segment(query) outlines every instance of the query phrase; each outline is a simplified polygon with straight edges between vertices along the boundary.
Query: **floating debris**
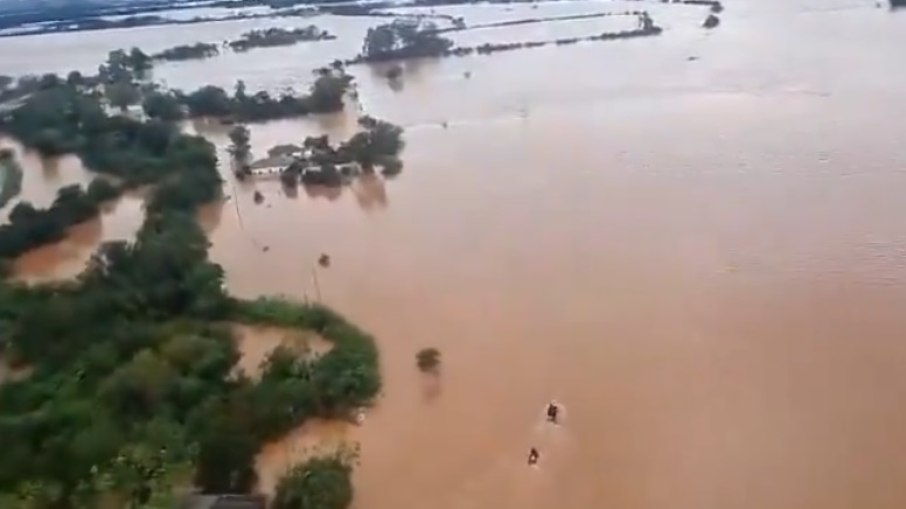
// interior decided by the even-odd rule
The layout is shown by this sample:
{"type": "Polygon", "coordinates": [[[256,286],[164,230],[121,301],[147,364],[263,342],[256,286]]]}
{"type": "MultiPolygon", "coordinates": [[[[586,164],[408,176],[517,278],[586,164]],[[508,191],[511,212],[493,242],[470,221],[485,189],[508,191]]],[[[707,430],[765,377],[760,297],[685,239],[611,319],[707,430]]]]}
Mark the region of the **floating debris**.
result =
{"type": "Polygon", "coordinates": [[[264,197],[262,193],[261,192],[256,190],[253,197],[255,203],[258,204],[262,203],[264,201],[264,197]]]}

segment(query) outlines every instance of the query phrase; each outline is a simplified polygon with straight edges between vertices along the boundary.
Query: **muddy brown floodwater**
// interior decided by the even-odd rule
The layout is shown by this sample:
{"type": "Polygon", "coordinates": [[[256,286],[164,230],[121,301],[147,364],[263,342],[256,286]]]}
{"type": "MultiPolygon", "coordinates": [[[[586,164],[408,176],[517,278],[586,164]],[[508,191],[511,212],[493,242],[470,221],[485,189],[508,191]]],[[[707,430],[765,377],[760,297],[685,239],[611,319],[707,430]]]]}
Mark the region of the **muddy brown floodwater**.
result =
{"type": "MultiPolygon", "coordinates": [[[[786,509],[903,508],[906,504],[906,209],[906,65],[906,13],[893,14],[861,0],[728,0],[718,30],[700,29],[705,10],[648,4],[666,30],[659,38],[410,63],[397,88],[366,67],[354,68],[365,111],[407,126],[404,173],[394,180],[368,179],[338,193],[304,192],[287,197],[277,181],[227,185],[228,202],[200,214],[232,291],[247,296],[278,293],[322,299],[376,335],[381,349],[385,391],[361,426],[313,422],[263,451],[260,461],[264,488],[295,458],[344,439],[361,443],[354,508],[687,509],[786,509]],[[443,352],[439,378],[426,377],[416,369],[414,354],[429,345],[443,352]],[[565,418],[558,428],[544,423],[544,406],[553,398],[564,404],[565,418]],[[537,469],[525,465],[532,445],[542,453],[537,469]],[[317,267],[320,253],[331,255],[330,268],[317,267]],[[252,190],[264,193],[264,204],[254,205],[252,190]]],[[[207,72],[218,60],[160,70],[176,87],[221,75],[280,88],[288,77],[262,67],[293,64],[298,77],[317,64],[308,46],[221,60],[220,75],[207,72]]],[[[313,132],[350,133],[355,119],[340,116],[256,126],[251,132],[255,153],[313,132]]],[[[459,6],[447,10],[497,20],[506,8],[459,6]]],[[[226,133],[209,133],[223,151],[226,133]]],[[[203,40],[204,26],[193,26],[194,40],[203,40]]]]}

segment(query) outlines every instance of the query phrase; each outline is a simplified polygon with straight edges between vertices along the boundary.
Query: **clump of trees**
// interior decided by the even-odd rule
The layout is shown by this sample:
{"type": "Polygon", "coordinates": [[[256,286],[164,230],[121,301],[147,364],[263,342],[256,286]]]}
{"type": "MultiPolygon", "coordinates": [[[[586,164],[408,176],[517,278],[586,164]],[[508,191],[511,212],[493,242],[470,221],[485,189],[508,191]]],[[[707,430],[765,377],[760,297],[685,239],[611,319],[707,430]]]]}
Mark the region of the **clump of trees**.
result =
{"type": "Polygon", "coordinates": [[[166,49],[152,56],[153,60],[172,61],[178,61],[196,59],[203,59],[219,55],[219,48],[217,44],[203,43],[200,42],[192,45],[181,45],[166,49]]]}
{"type": "Polygon", "coordinates": [[[399,18],[390,23],[369,28],[364,41],[362,51],[359,57],[359,61],[382,61],[407,58],[441,56],[446,54],[454,46],[452,41],[439,35],[437,26],[431,22],[418,19],[411,19],[399,18]]]}
{"type": "Polygon", "coordinates": [[[338,455],[326,457],[316,457],[293,467],[279,480],[271,509],[346,509],[351,503],[353,496],[353,488],[350,477],[352,469],[348,461],[338,455]]]}
{"type": "Polygon", "coordinates": [[[313,25],[305,27],[292,29],[272,28],[261,30],[254,30],[244,33],[240,39],[229,42],[229,46],[235,51],[243,52],[254,48],[292,45],[301,42],[335,39],[334,35],[313,25]]]}
{"type": "Polygon", "coordinates": [[[297,157],[294,162],[285,168],[281,174],[281,181],[288,186],[296,185],[299,181],[307,185],[340,186],[348,182],[361,171],[372,172],[376,167],[380,167],[385,175],[397,174],[402,168],[402,163],[398,157],[404,146],[403,131],[401,127],[385,121],[366,116],[358,120],[362,129],[345,142],[337,146],[332,146],[327,136],[305,138],[303,145],[306,155],[297,157]]]}
{"type": "Polygon", "coordinates": [[[28,202],[20,202],[10,211],[8,223],[0,225],[0,258],[13,258],[32,248],[61,239],[68,227],[95,216],[100,202],[110,198],[106,195],[98,194],[98,188],[91,196],[77,184],[60,188],[52,205],[46,209],[37,209],[28,202]]]}
{"type": "Polygon", "coordinates": [[[143,112],[150,118],[168,122],[178,121],[185,118],[186,114],[179,97],[172,93],[168,92],[153,91],[145,96],[142,103],[143,112]]]}
{"type": "Polygon", "coordinates": [[[244,83],[238,82],[233,95],[228,94],[224,89],[214,86],[205,86],[191,93],[181,96],[182,103],[186,106],[191,117],[210,117],[231,118],[237,121],[258,121],[308,115],[314,113],[327,113],[339,111],[344,107],[343,100],[352,80],[351,76],[340,70],[333,68],[324,68],[316,71],[317,76],[311,86],[307,96],[299,96],[284,94],[275,98],[265,91],[250,94],[246,92],[244,83]]]}
{"type": "Polygon", "coordinates": [[[359,119],[359,124],[363,129],[358,132],[340,147],[340,151],[347,154],[354,160],[360,163],[365,168],[372,168],[377,165],[384,165],[390,160],[395,159],[404,148],[403,131],[402,127],[366,115],[359,119]]]}
{"type": "MultiPolygon", "coordinates": [[[[208,241],[181,199],[172,202],[156,197],[134,242],[105,243],[76,283],[30,287],[0,283],[0,345],[8,358],[32,368],[32,376],[0,386],[0,433],[4,438],[5,453],[0,456],[0,504],[4,507],[99,507],[116,500],[119,507],[174,507],[177,489],[192,484],[207,493],[247,493],[254,483],[254,457],[260,447],[312,417],[346,416],[368,402],[381,390],[377,350],[371,337],[326,308],[272,299],[242,301],[225,294],[222,269],[207,259],[208,241]],[[258,382],[234,373],[239,355],[226,322],[265,324],[313,331],[334,344],[332,350],[314,360],[285,349],[278,349],[268,357],[258,382]]],[[[283,500],[291,502],[308,489],[317,489],[315,501],[347,503],[352,492],[332,463],[309,465],[307,477],[284,483],[283,500]]],[[[76,188],[65,188],[54,203],[53,214],[66,218],[88,216],[95,205],[92,197],[104,194],[103,184],[96,183],[87,194],[76,188]]],[[[36,221],[41,213],[23,204],[10,214],[13,225],[36,221]]],[[[164,195],[190,195],[191,179],[171,178],[164,195]]]]}

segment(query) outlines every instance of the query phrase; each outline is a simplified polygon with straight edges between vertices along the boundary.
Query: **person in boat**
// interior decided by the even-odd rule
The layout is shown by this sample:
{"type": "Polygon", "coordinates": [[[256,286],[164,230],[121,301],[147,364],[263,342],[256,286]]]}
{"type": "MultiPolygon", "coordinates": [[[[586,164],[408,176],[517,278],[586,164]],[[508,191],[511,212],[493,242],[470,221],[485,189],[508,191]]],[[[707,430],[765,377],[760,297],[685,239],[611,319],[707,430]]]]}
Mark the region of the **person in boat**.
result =
{"type": "Polygon", "coordinates": [[[535,465],[538,461],[540,458],[540,454],[536,448],[535,447],[531,447],[528,458],[528,464],[531,465],[535,465]]]}
{"type": "Polygon", "coordinates": [[[558,405],[553,401],[548,404],[546,413],[548,421],[553,422],[551,423],[557,424],[559,409],[558,405]]]}

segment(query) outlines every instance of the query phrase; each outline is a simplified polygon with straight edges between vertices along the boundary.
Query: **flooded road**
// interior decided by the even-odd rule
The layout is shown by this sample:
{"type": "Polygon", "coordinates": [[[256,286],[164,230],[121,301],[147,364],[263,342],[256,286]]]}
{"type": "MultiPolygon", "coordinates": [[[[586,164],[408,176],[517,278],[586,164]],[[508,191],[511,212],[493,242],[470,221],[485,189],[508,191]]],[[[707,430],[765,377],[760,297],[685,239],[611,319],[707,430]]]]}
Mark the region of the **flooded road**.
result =
{"type": "MultiPolygon", "coordinates": [[[[698,26],[706,11],[678,6],[649,6],[666,33],[658,38],[409,63],[399,88],[366,67],[354,67],[364,111],[406,126],[405,171],[393,180],[367,179],[339,192],[302,191],[288,197],[277,181],[226,185],[230,200],[199,215],[212,240],[211,257],[226,268],[230,290],[244,296],[278,293],[325,300],[378,337],[386,392],[359,427],[315,422],[265,450],[259,458],[264,489],[291,459],[344,438],[361,443],[354,508],[373,509],[408,507],[470,508],[787,509],[900,508],[906,504],[906,341],[906,155],[902,141],[906,126],[906,14],[891,14],[866,1],[745,1],[727,2],[720,28],[708,33],[698,26]],[[443,352],[439,378],[423,375],[415,367],[415,352],[431,345],[443,352]],[[566,416],[559,428],[544,423],[544,406],[553,398],[565,404],[566,416]],[[532,445],[542,453],[538,469],[525,465],[532,445]],[[320,253],[331,255],[330,269],[316,266],[320,253]],[[264,193],[265,203],[254,205],[254,189],[264,193]]],[[[351,114],[252,127],[253,153],[323,131],[341,139],[355,130],[351,114]]],[[[302,46],[263,51],[217,75],[278,88],[290,77],[258,68],[291,66],[296,77],[308,74],[308,60],[286,58],[302,46]]],[[[225,148],[225,133],[200,124],[195,129],[225,148]]],[[[217,59],[198,64],[193,79],[202,82],[217,59]]]]}

